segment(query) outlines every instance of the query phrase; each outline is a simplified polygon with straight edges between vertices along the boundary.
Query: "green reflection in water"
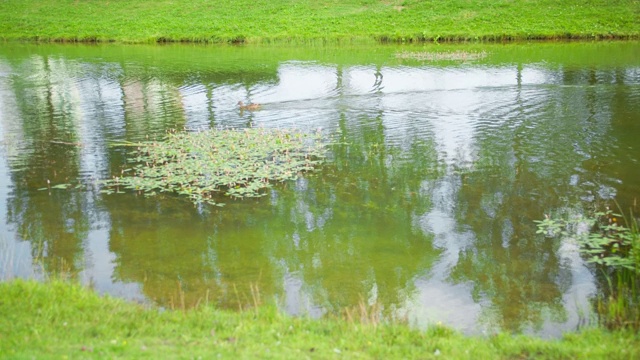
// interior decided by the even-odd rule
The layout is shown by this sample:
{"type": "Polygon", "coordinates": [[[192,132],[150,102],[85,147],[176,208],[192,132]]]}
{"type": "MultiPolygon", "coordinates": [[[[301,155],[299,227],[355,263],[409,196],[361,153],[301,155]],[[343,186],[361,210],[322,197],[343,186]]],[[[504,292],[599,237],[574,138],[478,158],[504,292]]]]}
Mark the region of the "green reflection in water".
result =
{"type": "Polygon", "coordinates": [[[468,285],[470,302],[481,305],[481,313],[463,314],[481,327],[482,321],[510,331],[543,331],[553,323],[572,323],[574,296],[587,296],[594,282],[579,260],[563,252],[563,245],[536,235],[534,221],[550,211],[567,206],[589,209],[616,198],[626,209],[638,194],[640,99],[638,42],[594,43],[344,48],[262,48],[183,46],[66,46],[10,44],[0,50],[0,122],[3,147],[2,158],[11,172],[0,183],[7,196],[2,212],[6,237],[30,242],[34,256],[43,260],[47,273],[65,269],[118,284],[135,282],[145,296],[164,306],[190,306],[206,300],[232,309],[253,303],[256,287],[263,299],[275,298],[291,313],[336,311],[362,302],[379,304],[389,317],[425,308],[446,308],[447,300],[436,296],[450,288],[429,289],[429,279],[437,278],[447,285],[468,285]],[[131,194],[102,197],[95,187],[94,179],[120,175],[128,150],[109,146],[109,141],[135,141],[185,127],[244,126],[281,126],[281,118],[298,119],[300,128],[321,126],[341,141],[332,148],[332,160],[318,174],[276,187],[268,197],[231,202],[223,209],[197,208],[173,195],[148,199],[131,194]],[[489,56],[469,64],[453,62],[428,63],[395,58],[398,51],[456,51],[486,51],[489,56]],[[485,82],[457,84],[419,88],[419,84],[392,81],[405,72],[408,79],[432,76],[445,81],[462,73],[474,79],[488,74],[485,82]],[[241,115],[233,105],[241,98],[275,97],[263,112],[241,115]],[[331,78],[286,89],[287,71],[315,71],[331,78]],[[443,236],[430,221],[436,212],[455,224],[443,236]],[[96,252],[94,231],[108,232],[108,253],[96,252]],[[83,189],[39,191],[50,184],[81,182],[83,189]],[[320,96],[300,100],[290,94],[316,86],[320,96]],[[354,75],[358,70],[373,80],[370,84],[354,75]],[[113,255],[105,270],[94,265],[113,255]],[[358,92],[359,80],[371,88],[358,92]]]}
{"type": "Polygon", "coordinates": [[[177,304],[179,288],[185,292],[187,303],[191,305],[208,298],[222,306],[236,308],[238,302],[252,304],[251,286],[256,285],[263,296],[284,295],[283,275],[291,274],[304,283],[304,292],[316,306],[336,310],[365,301],[379,302],[389,311],[399,307],[413,291],[413,278],[428,274],[431,264],[440,252],[433,248],[430,237],[414,226],[412,219],[429,208],[429,199],[420,189],[421,180],[438,175],[424,163],[435,164],[435,153],[429,144],[415,144],[405,159],[397,159],[390,167],[386,161],[394,152],[384,146],[379,119],[367,119],[355,134],[343,124],[341,143],[334,148],[335,161],[316,176],[308,177],[275,189],[269,199],[249,199],[229,203],[225,208],[200,215],[190,206],[177,207],[175,201],[154,199],[140,199],[133,207],[116,197],[108,197],[105,202],[112,217],[110,249],[117,255],[116,278],[125,281],[135,281],[143,284],[145,293],[160,303],[169,306],[177,304]]]}

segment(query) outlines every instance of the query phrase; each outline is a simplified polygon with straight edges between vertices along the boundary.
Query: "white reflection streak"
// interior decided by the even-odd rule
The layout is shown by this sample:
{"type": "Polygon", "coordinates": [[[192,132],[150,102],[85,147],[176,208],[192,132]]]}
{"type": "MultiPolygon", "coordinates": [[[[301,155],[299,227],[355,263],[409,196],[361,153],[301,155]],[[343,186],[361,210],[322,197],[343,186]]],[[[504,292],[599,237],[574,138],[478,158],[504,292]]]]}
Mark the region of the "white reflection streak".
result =
{"type": "Polygon", "coordinates": [[[284,297],[282,305],[288,314],[296,316],[305,315],[314,318],[318,318],[327,312],[323,308],[313,303],[313,297],[303,288],[304,282],[297,273],[293,273],[286,271],[283,277],[284,297]]]}
{"type": "MultiPolygon", "coordinates": [[[[4,76],[14,73],[9,64],[5,64],[4,62],[0,62],[0,144],[2,152],[5,154],[4,160],[18,156],[20,152],[20,146],[24,141],[24,132],[21,124],[24,123],[18,119],[19,110],[18,103],[13,89],[11,89],[11,79],[4,76]]],[[[7,186],[9,185],[0,183],[0,186],[7,186]]],[[[3,176],[0,180],[6,179],[3,176]]]]}
{"type": "Polygon", "coordinates": [[[16,142],[22,140],[22,128],[17,129],[21,123],[11,115],[19,113],[14,92],[10,89],[9,80],[5,75],[13,72],[9,65],[0,61],[0,225],[3,230],[0,234],[0,282],[15,277],[29,277],[35,275],[32,268],[33,259],[31,255],[30,242],[16,241],[18,235],[9,226],[7,213],[9,196],[12,187],[9,168],[7,162],[8,156],[19,151],[16,142]]]}
{"type": "Polygon", "coordinates": [[[195,85],[184,86],[178,89],[186,118],[185,126],[189,129],[199,129],[199,130],[208,128],[212,111],[207,87],[202,84],[193,84],[195,85]]]}
{"type": "Polygon", "coordinates": [[[272,87],[258,98],[252,100],[265,103],[298,101],[305,100],[313,100],[325,98],[331,95],[337,84],[336,69],[333,67],[307,64],[303,63],[286,63],[278,68],[278,77],[279,81],[277,85],[272,87]]]}
{"type": "MultiPolygon", "coordinates": [[[[108,171],[108,158],[105,131],[106,126],[110,130],[119,129],[124,132],[124,115],[123,92],[118,83],[106,79],[74,78],[70,75],[81,73],[77,63],[51,60],[49,64],[52,78],[49,83],[53,98],[58,99],[54,103],[64,105],[64,109],[56,109],[62,113],[66,111],[70,117],[78,144],[80,153],[79,166],[81,178],[92,180],[99,178],[108,171]]],[[[144,298],[137,284],[113,283],[113,276],[115,255],[109,251],[109,221],[96,220],[102,217],[108,217],[109,213],[101,214],[88,214],[83,216],[95,217],[91,222],[92,226],[83,242],[84,256],[84,265],[79,277],[92,283],[96,290],[132,299],[142,300],[144,298]]],[[[94,200],[92,192],[87,191],[84,198],[88,209],[96,209],[92,205],[94,200]]],[[[5,220],[6,198],[0,195],[0,212],[5,220]]],[[[9,177],[2,173],[2,166],[0,166],[0,179],[5,179],[9,177]]],[[[23,242],[26,252],[29,253],[29,242],[23,242]]],[[[0,114],[10,113],[3,108],[0,114]]],[[[0,190],[0,194],[4,193],[4,185],[0,190]]],[[[5,158],[0,158],[4,162],[5,158]]]]}
{"type": "Polygon", "coordinates": [[[439,321],[454,325],[464,332],[476,332],[482,305],[475,302],[471,295],[472,284],[452,285],[448,279],[450,270],[457,264],[459,252],[472,243],[475,236],[471,231],[457,232],[454,209],[461,184],[460,176],[455,173],[456,169],[472,167],[476,159],[475,136],[478,113],[484,102],[483,91],[476,91],[474,88],[516,85],[516,73],[507,69],[487,70],[446,71],[422,69],[408,69],[403,72],[393,71],[384,77],[384,92],[405,91],[404,84],[412,80],[412,89],[420,92],[426,103],[422,105],[425,110],[423,123],[428,123],[432,130],[437,150],[447,166],[447,174],[430,187],[427,183],[425,191],[430,191],[433,204],[431,211],[417,218],[416,225],[426,233],[434,234],[434,245],[445,251],[434,265],[429,277],[416,278],[415,283],[418,292],[406,305],[408,314],[422,326],[439,321]],[[435,112],[438,116],[430,116],[428,110],[435,112]]]}
{"type": "MultiPolygon", "coordinates": [[[[343,91],[345,95],[366,95],[372,91],[376,82],[376,68],[373,66],[354,66],[344,70],[343,78],[343,91]]],[[[383,84],[385,84],[385,80],[383,80],[383,84]]]]}

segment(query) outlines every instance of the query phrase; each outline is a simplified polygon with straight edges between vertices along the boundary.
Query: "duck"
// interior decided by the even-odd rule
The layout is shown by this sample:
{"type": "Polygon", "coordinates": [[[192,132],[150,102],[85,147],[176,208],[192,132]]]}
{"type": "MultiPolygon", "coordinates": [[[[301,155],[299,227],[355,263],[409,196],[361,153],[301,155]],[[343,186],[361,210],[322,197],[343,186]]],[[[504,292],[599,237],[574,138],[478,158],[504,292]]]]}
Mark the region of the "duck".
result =
{"type": "Polygon", "coordinates": [[[261,105],[256,103],[244,104],[243,101],[240,101],[236,104],[238,105],[240,110],[245,110],[252,111],[257,110],[261,108],[261,105]]]}

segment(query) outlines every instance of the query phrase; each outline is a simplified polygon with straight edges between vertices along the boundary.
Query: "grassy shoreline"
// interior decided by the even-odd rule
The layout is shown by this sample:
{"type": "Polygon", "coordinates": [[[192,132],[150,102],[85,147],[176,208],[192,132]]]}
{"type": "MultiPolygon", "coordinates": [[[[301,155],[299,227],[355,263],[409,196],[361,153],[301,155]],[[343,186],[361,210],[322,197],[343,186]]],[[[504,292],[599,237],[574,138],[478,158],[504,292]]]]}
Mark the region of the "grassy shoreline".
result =
{"type": "Polygon", "coordinates": [[[0,39],[9,40],[80,42],[110,42],[143,43],[168,42],[243,43],[317,43],[463,41],[492,41],[546,39],[636,39],[640,37],[640,5],[637,0],[565,0],[532,0],[522,1],[500,0],[452,0],[446,1],[400,0],[329,0],[320,2],[309,0],[225,0],[221,1],[161,0],[152,2],[141,0],[98,1],[56,0],[5,0],[0,3],[0,39]]]}
{"type": "Polygon", "coordinates": [[[637,333],[622,330],[609,332],[601,329],[588,329],[578,333],[567,334],[560,340],[544,340],[530,337],[502,334],[485,338],[463,336],[447,328],[435,326],[425,331],[411,329],[403,324],[386,324],[364,323],[333,318],[314,320],[302,317],[295,318],[279,313],[275,308],[267,306],[252,310],[236,313],[205,307],[187,311],[163,311],[100,295],[77,284],[55,280],[45,283],[33,281],[14,280],[0,283],[0,358],[105,358],[199,358],[224,357],[293,359],[308,358],[443,358],[466,359],[489,358],[582,358],[599,359],[636,358],[640,355],[640,338],[637,333]]]}

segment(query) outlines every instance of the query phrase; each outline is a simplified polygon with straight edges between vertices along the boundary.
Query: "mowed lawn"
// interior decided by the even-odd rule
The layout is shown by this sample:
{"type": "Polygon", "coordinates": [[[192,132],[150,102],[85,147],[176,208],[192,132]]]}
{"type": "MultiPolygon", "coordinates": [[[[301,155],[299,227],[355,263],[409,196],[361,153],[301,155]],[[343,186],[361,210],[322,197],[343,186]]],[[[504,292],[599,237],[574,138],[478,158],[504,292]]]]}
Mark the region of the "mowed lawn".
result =
{"type": "Polygon", "coordinates": [[[308,42],[314,41],[351,42],[547,39],[582,38],[636,38],[640,36],[640,2],[632,0],[426,0],[194,0],[4,0],[0,2],[0,38],[6,39],[53,41],[109,41],[132,42],[183,41],[194,42],[235,43],[308,42]]]}

